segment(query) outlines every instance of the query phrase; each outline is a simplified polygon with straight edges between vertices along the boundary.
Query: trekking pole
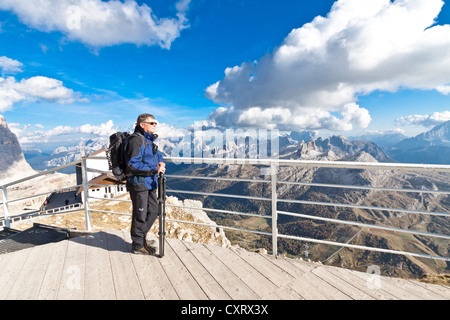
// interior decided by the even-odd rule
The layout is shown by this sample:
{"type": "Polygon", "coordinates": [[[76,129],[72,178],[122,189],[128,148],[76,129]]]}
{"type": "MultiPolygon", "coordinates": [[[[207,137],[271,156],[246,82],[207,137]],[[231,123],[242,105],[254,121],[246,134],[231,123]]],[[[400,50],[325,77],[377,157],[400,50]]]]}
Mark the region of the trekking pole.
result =
{"type": "Polygon", "coordinates": [[[166,190],[166,178],[165,178],[163,173],[159,173],[158,176],[158,199],[159,204],[158,208],[159,222],[159,256],[161,259],[164,255],[164,248],[165,228],[165,217],[166,213],[165,212],[166,190]]]}

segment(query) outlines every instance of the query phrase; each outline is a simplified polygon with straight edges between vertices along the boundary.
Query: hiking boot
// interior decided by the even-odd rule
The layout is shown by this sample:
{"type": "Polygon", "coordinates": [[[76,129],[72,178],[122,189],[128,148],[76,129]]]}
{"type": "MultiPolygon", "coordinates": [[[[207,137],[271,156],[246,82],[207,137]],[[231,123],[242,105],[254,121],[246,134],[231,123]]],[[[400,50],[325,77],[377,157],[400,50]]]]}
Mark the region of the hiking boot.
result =
{"type": "Polygon", "coordinates": [[[146,241],[146,243],[144,245],[145,249],[149,252],[150,255],[155,255],[156,253],[157,248],[154,244],[157,242],[154,240],[150,240],[152,241],[146,241]]]}
{"type": "Polygon", "coordinates": [[[149,255],[152,254],[146,247],[147,246],[144,246],[138,249],[135,249],[137,248],[133,246],[132,249],[132,253],[135,254],[149,255]]]}

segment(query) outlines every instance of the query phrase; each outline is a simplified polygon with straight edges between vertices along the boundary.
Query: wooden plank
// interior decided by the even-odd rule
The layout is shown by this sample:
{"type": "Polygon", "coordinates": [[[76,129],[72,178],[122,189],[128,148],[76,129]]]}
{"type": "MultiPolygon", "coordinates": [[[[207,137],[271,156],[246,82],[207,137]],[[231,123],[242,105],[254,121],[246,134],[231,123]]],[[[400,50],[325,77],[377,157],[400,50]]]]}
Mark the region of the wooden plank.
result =
{"type": "MultiPolygon", "coordinates": [[[[292,299],[302,299],[301,296],[292,291],[290,292],[280,290],[281,286],[267,278],[267,277],[256,269],[243,258],[243,255],[238,255],[229,249],[211,245],[206,245],[207,248],[222,261],[226,262],[230,267],[231,265],[233,271],[242,281],[262,298],[267,300],[292,299]]],[[[255,253],[247,252],[250,255],[255,253]]]]}
{"type": "Polygon", "coordinates": [[[422,299],[450,299],[450,288],[408,280],[384,277],[328,266],[322,266],[285,258],[275,259],[271,256],[258,254],[239,249],[231,249],[167,239],[165,257],[161,259],[152,256],[134,255],[130,253],[129,233],[118,231],[108,231],[23,250],[6,254],[0,256],[0,299],[176,299],[315,299],[422,299]]]}
{"type": "Polygon", "coordinates": [[[379,288],[375,285],[373,285],[366,280],[362,279],[354,274],[357,272],[346,269],[337,267],[325,266],[322,267],[328,271],[328,272],[332,273],[337,277],[347,282],[352,284],[354,286],[359,290],[364,292],[368,295],[372,297],[377,300],[398,300],[399,298],[390,294],[381,288],[379,288]]]}
{"type": "Polygon", "coordinates": [[[145,298],[143,293],[132,261],[130,248],[124,239],[124,235],[122,231],[113,231],[107,233],[107,239],[109,255],[111,263],[111,268],[113,275],[114,286],[117,300],[141,300],[145,298]]]}
{"type": "Polygon", "coordinates": [[[17,278],[17,280],[6,297],[9,300],[35,300],[39,292],[41,284],[45,274],[54,247],[50,244],[48,245],[41,245],[30,249],[30,253],[27,258],[17,278]]]}
{"type": "Polygon", "coordinates": [[[362,279],[366,282],[367,286],[372,290],[381,290],[385,292],[389,292],[389,294],[401,300],[421,300],[426,298],[412,291],[408,291],[407,287],[402,283],[395,284],[392,280],[393,278],[366,273],[348,270],[353,275],[362,279]]]}
{"type": "Polygon", "coordinates": [[[316,268],[311,272],[313,273],[323,280],[327,282],[336,288],[337,288],[352,299],[357,300],[375,300],[375,298],[369,295],[365,292],[361,290],[349,283],[338,277],[333,273],[329,271],[329,269],[322,267],[318,267],[320,268],[316,268]]]}
{"type": "Polygon", "coordinates": [[[292,284],[299,275],[294,272],[288,272],[281,264],[279,265],[274,257],[268,255],[252,253],[252,254],[243,249],[232,249],[235,253],[239,255],[261,273],[265,275],[271,282],[277,283],[280,288],[278,292],[283,292],[289,295],[298,295],[300,299],[324,299],[324,297],[311,288],[306,289],[301,287],[294,288],[292,284]]]}
{"type": "Polygon", "coordinates": [[[60,281],[57,299],[62,300],[79,300],[84,298],[84,293],[85,287],[84,283],[85,277],[85,263],[86,241],[86,236],[82,236],[70,239],[69,238],[67,249],[62,276],[60,281]]]}
{"type": "Polygon", "coordinates": [[[41,284],[40,290],[38,294],[37,299],[44,300],[44,299],[55,300],[57,297],[60,284],[64,269],[64,265],[67,248],[69,243],[68,239],[60,242],[53,244],[53,252],[46,270],[46,272],[41,284]]]}
{"type": "Polygon", "coordinates": [[[0,299],[5,299],[17,279],[24,264],[31,252],[33,248],[30,248],[2,255],[2,268],[0,274],[0,299]]]}
{"type": "Polygon", "coordinates": [[[386,277],[385,280],[390,282],[394,286],[401,289],[420,297],[420,299],[425,300],[441,300],[446,299],[438,294],[432,291],[427,289],[427,287],[422,286],[412,281],[398,278],[386,277]]]}
{"type": "Polygon", "coordinates": [[[253,299],[253,300],[261,298],[236,276],[228,266],[221,261],[207,249],[204,245],[187,242],[182,242],[192,253],[203,266],[210,271],[211,276],[216,280],[232,299],[244,300],[253,299]]]}
{"type": "MultiPolygon", "coordinates": [[[[157,257],[141,255],[131,254],[131,258],[144,295],[145,299],[150,300],[178,300],[179,298],[164,270],[161,265],[159,260],[157,257]]],[[[124,239],[131,244],[131,237],[128,232],[124,232],[124,239]]]]}
{"type": "Polygon", "coordinates": [[[178,257],[175,253],[170,245],[165,245],[165,255],[160,261],[161,264],[172,284],[178,295],[181,300],[206,300],[208,297],[200,286],[189,272],[183,262],[178,257]]]}
{"type": "Polygon", "coordinates": [[[295,291],[300,291],[303,296],[307,299],[311,299],[332,300],[350,300],[351,298],[347,295],[342,292],[326,281],[325,281],[316,275],[311,272],[305,274],[299,278],[295,279],[290,285],[295,291]],[[318,295],[318,297],[315,296],[318,295]]]}
{"type": "Polygon", "coordinates": [[[231,299],[230,295],[225,291],[213,277],[207,269],[199,262],[188,248],[179,240],[167,239],[174,252],[183,263],[202,288],[205,293],[209,299],[214,300],[227,300],[231,299]]]}
{"type": "Polygon", "coordinates": [[[294,279],[285,285],[300,293],[299,294],[306,299],[321,300],[337,299],[344,300],[350,299],[350,297],[316,275],[312,273],[319,265],[307,263],[302,261],[297,261],[281,258],[275,259],[274,257],[266,255],[260,255],[293,277],[294,279]]]}
{"type": "Polygon", "coordinates": [[[408,280],[418,285],[424,287],[428,290],[429,290],[437,294],[444,299],[450,300],[450,287],[444,286],[443,285],[431,284],[423,282],[416,280],[408,280]]]}
{"type": "Polygon", "coordinates": [[[295,278],[303,276],[306,273],[312,272],[318,265],[297,260],[293,260],[288,258],[280,257],[276,258],[271,255],[260,255],[271,262],[270,263],[274,264],[286,272],[290,275],[295,278]]]}
{"type": "Polygon", "coordinates": [[[112,273],[108,250],[107,235],[105,232],[98,232],[90,235],[86,236],[86,265],[85,288],[85,293],[84,298],[90,300],[103,300],[105,299],[110,300],[116,298],[112,273]]]}

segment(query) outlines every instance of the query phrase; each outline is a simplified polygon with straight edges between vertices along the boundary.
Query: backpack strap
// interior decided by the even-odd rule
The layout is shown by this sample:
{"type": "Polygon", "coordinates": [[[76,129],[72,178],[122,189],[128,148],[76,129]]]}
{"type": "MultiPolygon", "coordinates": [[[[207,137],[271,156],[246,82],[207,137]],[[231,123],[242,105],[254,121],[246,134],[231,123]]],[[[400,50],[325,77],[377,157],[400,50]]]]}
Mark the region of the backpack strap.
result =
{"type": "MultiPolygon", "coordinates": [[[[140,176],[151,176],[157,174],[158,170],[138,170],[128,165],[128,162],[126,165],[127,169],[126,172],[127,176],[131,176],[135,175],[140,176]]],[[[138,132],[134,132],[134,133],[130,135],[126,142],[128,144],[129,140],[134,136],[139,137],[142,141],[143,147],[143,151],[141,159],[141,162],[144,163],[145,161],[145,151],[147,144],[151,144],[152,143],[147,143],[145,138],[142,134],[138,132]]]]}

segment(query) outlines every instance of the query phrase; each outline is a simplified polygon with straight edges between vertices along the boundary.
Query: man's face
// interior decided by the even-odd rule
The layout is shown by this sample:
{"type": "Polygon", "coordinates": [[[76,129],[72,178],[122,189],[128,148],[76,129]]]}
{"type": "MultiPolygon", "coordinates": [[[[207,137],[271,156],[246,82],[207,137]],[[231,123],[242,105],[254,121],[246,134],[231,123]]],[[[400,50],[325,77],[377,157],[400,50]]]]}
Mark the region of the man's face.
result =
{"type": "Polygon", "coordinates": [[[148,117],[150,118],[145,119],[145,121],[140,123],[141,128],[146,132],[149,133],[155,133],[156,131],[156,126],[157,124],[155,119],[148,117]]]}

